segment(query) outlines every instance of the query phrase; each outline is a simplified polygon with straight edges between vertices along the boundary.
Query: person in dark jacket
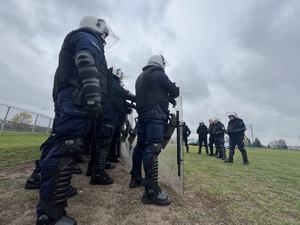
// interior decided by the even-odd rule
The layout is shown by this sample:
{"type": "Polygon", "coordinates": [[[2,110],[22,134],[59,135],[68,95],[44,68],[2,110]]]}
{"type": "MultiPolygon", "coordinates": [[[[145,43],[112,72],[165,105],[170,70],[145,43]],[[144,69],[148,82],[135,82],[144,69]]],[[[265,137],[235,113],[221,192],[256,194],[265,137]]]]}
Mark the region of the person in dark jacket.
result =
{"type": "Polygon", "coordinates": [[[214,148],[213,146],[215,142],[212,132],[213,124],[213,119],[209,119],[209,125],[208,129],[209,137],[209,144],[210,154],[208,155],[213,156],[214,154],[214,148]]]}
{"type": "Polygon", "coordinates": [[[158,184],[158,156],[161,151],[161,146],[164,139],[168,116],[169,101],[174,99],[179,96],[179,88],[172,82],[169,79],[165,72],[166,60],[162,55],[154,55],[149,58],[146,66],[143,69],[143,71],[136,80],[135,88],[136,92],[136,106],[138,114],[137,133],[138,137],[132,158],[133,162],[131,173],[130,187],[136,187],[141,181],[141,162],[143,162],[145,177],[143,181],[145,189],[142,199],[143,204],[169,205],[171,202],[167,194],[162,192],[158,184]]]}
{"type": "Polygon", "coordinates": [[[118,114],[118,117],[116,122],[116,126],[112,136],[112,140],[110,144],[109,155],[108,154],[109,161],[114,162],[119,162],[118,158],[119,154],[119,152],[121,133],[122,128],[127,118],[127,114],[130,114],[132,111],[132,107],[134,107],[134,105],[127,102],[127,100],[132,102],[131,103],[135,102],[135,96],[123,87],[122,81],[125,76],[124,72],[119,68],[117,68],[117,70],[114,66],[111,71],[112,73],[113,90],[112,95],[112,101],[114,109],[118,114]]]}
{"type": "Polygon", "coordinates": [[[198,128],[197,127],[198,138],[198,142],[199,146],[198,150],[198,154],[201,154],[202,144],[204,145],[206,150],[206,154],[209,154],[207,140],[208,129],[206,125],[205,126],[204,122],[200,122],[198,128]]]}
{"type": "Polygon", "coordinates": [[[249,163],[247,153],[244,147],[244,133],[246,129],[246,127],[242,119],[238,118],[236,113],[233,112],[228,115],[229,120],[227,129],[227,133],[229,136],[229,145],[230,151],[229,155],[228,160],[224,161],[227,163],[233,163],[233,158],[236,145],[237,146],[242,155],[244,165],[248,165],[249,163]]]}
{"type": "Polygon", "coordinates": [[[66,215],[66,211],[68,192],[70,188],[72,173],[71,168],[80,155],[84,145],[83,140],[91,129],[92,122],[97,120],[98,132],[97,142],[99,141],[99,147],[97,151],[97,157],[93,166],[94,174],[93,181],[99,184],[109,184],[113,181],[104,170],[105,157],[106,153],[101,148],[106,142],[105,136],[107,131],[106,119],[111,115],[110,111],[110,107],[107,103],[110,98],[108,87],[107,65],[104,53],[104,47],[107,36],[113,36],[113,33],[105,21],[91,16],[85,16],[80,22],[79,29],[72,31],[65,38],[59,56],[59,63],[54,77],[53,96],[55,111],[60,113],[55,119],[53,130],[55,134],[54,142],[49,149],[46,157],[40,162],[41,176],[39,195],[40,199],[37,208],[37,225],[67,224],[76,224],[75,220],[66,215]]]}
{"type": "Polygon", "coordinates": [[[191,132],[189,128],[186,124],[187,123],[183,122],[182,125],[183,141],[185,145],[186,149],[186,152],[189,153],[189,149],[188,138],[190,136],[191,132]]]}
{"type": "Polygon", "coordinates": [[[225,134],[225,128],[223,124],[222,124],[218,118],[215,118],[213,123],[212,130],[212,134],[215,142],[216,150],[217,157],[222,159],[225,160],[226,160],[225,142],[224,136],[225,134]]]}

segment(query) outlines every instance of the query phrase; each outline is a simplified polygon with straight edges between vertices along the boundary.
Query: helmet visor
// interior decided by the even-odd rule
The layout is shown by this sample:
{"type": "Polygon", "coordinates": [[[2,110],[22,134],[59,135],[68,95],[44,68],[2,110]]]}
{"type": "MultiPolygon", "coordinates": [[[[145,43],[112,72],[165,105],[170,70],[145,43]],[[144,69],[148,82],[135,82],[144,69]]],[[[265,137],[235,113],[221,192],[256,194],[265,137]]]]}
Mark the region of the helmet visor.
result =
{"type": "Polygon", "coordinates": [[[105,30],[104,33],[106,37],[104,38],[106,43],[105,48],[109,49],[110,48],[116,45],[119,40],[119,38],[110,27],[106,24],[105,30]]]}

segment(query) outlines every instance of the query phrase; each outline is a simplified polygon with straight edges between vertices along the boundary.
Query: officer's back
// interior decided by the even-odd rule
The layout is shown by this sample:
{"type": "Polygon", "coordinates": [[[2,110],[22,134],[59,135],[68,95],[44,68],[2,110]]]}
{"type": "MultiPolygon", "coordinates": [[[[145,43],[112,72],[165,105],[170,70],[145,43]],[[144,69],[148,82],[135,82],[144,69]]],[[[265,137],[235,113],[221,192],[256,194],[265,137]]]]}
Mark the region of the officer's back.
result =
{"type": "Polygon", "coordinates": [[[228,122],[227,132],[230,137],[239,137],[243,138],[244,137],[244,133],[246,129],[245,125],[242,119],[241,119],[237,117],[228,122]]]}
{"type": "Polygon", "coordinates": [[[179,90],[174,83],[171,82],[168,77],[165,73],[162,67],[153,63],[149,63],[143,68],[143,72],[139,76],[136,81],[135,87],[136,93],[136,103],[137,111],[141,117],[145,118],[162,119],[167,119],[168,107],[169,103],[169,99],[173,99],[179,96],[179,90]]]}
{"type": "Polygon", "coordinates": [[[208,128],[207,127],[204,123],[200,123],[198,127],[197,132],[200,138],[201,137],[207,137],[208,132],[208,128]]]}

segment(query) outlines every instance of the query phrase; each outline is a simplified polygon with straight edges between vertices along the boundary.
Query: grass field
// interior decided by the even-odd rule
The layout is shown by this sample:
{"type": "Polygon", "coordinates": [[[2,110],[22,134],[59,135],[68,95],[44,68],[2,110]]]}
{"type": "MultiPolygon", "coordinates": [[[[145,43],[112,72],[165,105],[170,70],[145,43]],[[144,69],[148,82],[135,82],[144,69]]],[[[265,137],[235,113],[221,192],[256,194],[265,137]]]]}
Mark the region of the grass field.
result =
{"type": "Polygon", "coordinates": [[[47,135],[43,134],[21,133],[8,132],[0,133],[0,167],[4,167],[17,165],[24,162],[31,161],[38,158],[40,154],[38,150],[40,145],[47,137],[47,135]]]}
{"type": "MultiPolygon", "coordinates": [[[[293,225],[300,224],[300,152],[279,150],[248,149],[250,166],[243,166],[241,161],[240,152],[236,152],[234,164],[224,164],[221,160],[204,155],[198,156],[196,147],[191,147],[191,153],[184,153],[185,177],[185,190],[183,199],[179,197],[175,199],[173,204],[168,208],[146,208],[138,201],[128,201],[137,193],[128,191],[130,195],[125,202],[118,200],[114,201],[120,204],[117,208],[127,210],[120,212],[119,221],[112,224],[139,224],[134,222],[149,224],[205,224],[224,224],[293,225]],[[156,218],[152,218],[148,213],[153,214],[156,218]],[[154,223],[152,219],[159,222],[154,223]]],[[[1,133],[0,138],[0,197],[1,203],[0,224],[18,224],[10,214],[14,214],[13,205],[17,208],[20,215],[27,215],[24,224],[31,224],[34,218],[33,207],[36,201],[36,192],[24,192],[23,187],[24,182],[30,171],[34,161],[39,155],[38,146],[48,137],[44,135],[1,133]],[[10,192],[5,196],[8,187],[10,192]],[[24,202],[19,208],[20,202],[24,202]]],[[[121,170],[115,174],[117,182],[120,196],[124,197],[123,191],[127,181],[127,175],[121,170]]],[[[85,184],[80,187],[81,179],[76,179],[76,186],[84,190],[89,185],[85,184]]],[[[93,222],[82,222],[78,224],[101,224],[103,223],[93,222]]],[[[88,201],[84,207],[88,207],[93,200],[90,196],[88,201]]],[[[103,209],[106,214],[110,208],[103,208],[98,213],[102,215],[103,209]]],[[[83,220],[88,221],[86,217],[75,216],[83,220]]],[[[79,201],[83,202],[83,197],[78,196],[79,201]]],[[[93,192],[86,191],[89,197],[93,192]]],[[[108,217],[107,222],[111,221],[108,217]]]]}

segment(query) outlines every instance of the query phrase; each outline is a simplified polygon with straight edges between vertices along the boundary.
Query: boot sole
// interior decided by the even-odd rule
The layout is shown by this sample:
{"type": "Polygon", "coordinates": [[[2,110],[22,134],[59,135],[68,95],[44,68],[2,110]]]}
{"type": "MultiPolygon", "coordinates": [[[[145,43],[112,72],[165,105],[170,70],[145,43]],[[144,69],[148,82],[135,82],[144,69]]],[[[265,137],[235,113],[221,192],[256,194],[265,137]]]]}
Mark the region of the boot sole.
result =
{"type": "Polygon", "coordinates": [[[141,200],[143,204],[152,205],[163,206],[167,206],[171,204],[171,201],[157,202],[155,202],[151,200],[147,199],[143,197],[142,198],[141,200]]]}
{"type": "Polygon", "coordinates": [[[109,182],[101,183],[103,182],[99,183],[101,182],[91,181],[90,180],[90,184],[93,185],[109,185],[113,184],[113,181],[109,182]]]}

